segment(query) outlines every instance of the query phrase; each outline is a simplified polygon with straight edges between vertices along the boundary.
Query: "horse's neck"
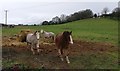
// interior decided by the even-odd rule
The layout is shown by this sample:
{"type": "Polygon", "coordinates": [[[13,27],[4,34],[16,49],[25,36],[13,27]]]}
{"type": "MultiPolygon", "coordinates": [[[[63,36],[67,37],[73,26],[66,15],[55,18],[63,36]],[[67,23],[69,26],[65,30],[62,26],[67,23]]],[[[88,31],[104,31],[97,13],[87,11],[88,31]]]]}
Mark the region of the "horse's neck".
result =
{"type": "Polygon", "coordinates": [[[60,35],[63,37],[61,38],[63,42],[69,42],[66,36],[60,35]]]}
{"type": "Polygon", "coordinates": [[[33,33],[28,34],[31,35],[33,35],[33,33]]]}
{"type": "Polygon", "coordinates": [[[46,33],[46,31],[43,32],[46,33]]]}
{"type": "Polygon", "coordinates": [[[45,34],[48,34],[48,32],[44,31],[45,34]]]}

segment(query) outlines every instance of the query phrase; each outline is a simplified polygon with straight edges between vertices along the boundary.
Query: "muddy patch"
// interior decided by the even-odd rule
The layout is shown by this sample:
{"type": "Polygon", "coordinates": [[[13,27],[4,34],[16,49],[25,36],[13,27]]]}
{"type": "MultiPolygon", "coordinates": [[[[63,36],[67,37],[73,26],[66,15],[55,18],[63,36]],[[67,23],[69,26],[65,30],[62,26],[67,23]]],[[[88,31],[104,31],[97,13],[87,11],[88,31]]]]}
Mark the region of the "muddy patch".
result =
{"type": "MultiPolygon", "coordinates": [[[[60,59],[58,55],[57,49],[54,42],[49,43],[45,42],[40,42],[40,46],[41,52],[39,54],[33,55],[31,51],[28,47],[26,43],[20,42],[16,40],[11,39],[6,37],[7,38],[3,38],[2,47],[2,51],[3,61],[11,60],[15,61],[14,62],[12,66],[17,63],[18,64],[23,64],[28,66],[28,68],[38,68],[55,69],[65,69],[74,68],[75,66],[70,65],[63,61],[63,63],[60,59]]],[[[97,57],[96,54],[99,55],[104,55],[109,52],[109,53],[116,52],[117,52],[117,47],[111,44],[105,43],[91,42],[76,40],[74,40],[74,44],[69,46],[69,49],[68,49],[70,53],[69,52],[69,57],[71,58],[70,60],[74,62],[75,60],[72,60],[72,58],[75,59],[76,56],[80,56],[81,57],[86,55],[95,54],[94,57],[97,57]]],[[[5,63],[3,64],[3,68],[7,67],[5,63]]],[[[84,66],[83,66],[78,67],[77,65],[76,69],[77,68],[83,67],[84,69],[84,66]]],[[[83,61],[82,59],[81,62],[83,61]]],[[[73,64],[75,63],[70,63],[73,64]]]]}

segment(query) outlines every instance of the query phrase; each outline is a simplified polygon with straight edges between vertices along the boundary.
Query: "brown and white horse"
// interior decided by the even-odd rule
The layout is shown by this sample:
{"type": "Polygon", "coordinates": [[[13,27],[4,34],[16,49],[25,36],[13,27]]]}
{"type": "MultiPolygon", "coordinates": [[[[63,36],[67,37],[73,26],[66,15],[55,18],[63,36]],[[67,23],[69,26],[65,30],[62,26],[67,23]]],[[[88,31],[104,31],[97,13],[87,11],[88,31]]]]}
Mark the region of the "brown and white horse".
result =
{"type": "Polygon", "coordinates": [[[67,51],[69,44],[73,44],[72,35],[72,30],[71,32],[67,31],[65,31],[61,33],[56,35],[55,39],[55,43],[58,48],[58,52],[62,61],[64,61],[63,56],[64,56],[68,64],[69,63],[70,63],[68,56],[68,49],[67,51]]]}

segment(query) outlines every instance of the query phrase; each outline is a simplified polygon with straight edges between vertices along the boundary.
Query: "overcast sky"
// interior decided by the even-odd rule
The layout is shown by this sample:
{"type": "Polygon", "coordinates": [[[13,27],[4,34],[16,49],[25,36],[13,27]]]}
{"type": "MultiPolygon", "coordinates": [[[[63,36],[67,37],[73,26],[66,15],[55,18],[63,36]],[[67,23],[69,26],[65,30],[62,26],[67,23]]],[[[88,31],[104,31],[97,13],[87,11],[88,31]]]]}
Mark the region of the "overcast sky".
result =
{"type": "Polygon", "coordinates": [[[83,0],[85,1],[79,0],[62,0],[58,1],[54,0],[43,0],[45,1],[37,0],[3,0],[1,1],[0,2],[0,23],[4,23],[5,15],[5,14],[4,10],[8,10],[8,24],[35,24],[33,23],[37,24],[45,20],[49,20],[48,21],[52,19],[52,18],[56,16],[61,16],[59,15],[64,14],[68,15],[81,10],[90,9],[95,13],[101,13],[102,9],[106,7],[108,7],[110,11],[111,11],[118,6],[118,1],[120,0],[83,0]]]}

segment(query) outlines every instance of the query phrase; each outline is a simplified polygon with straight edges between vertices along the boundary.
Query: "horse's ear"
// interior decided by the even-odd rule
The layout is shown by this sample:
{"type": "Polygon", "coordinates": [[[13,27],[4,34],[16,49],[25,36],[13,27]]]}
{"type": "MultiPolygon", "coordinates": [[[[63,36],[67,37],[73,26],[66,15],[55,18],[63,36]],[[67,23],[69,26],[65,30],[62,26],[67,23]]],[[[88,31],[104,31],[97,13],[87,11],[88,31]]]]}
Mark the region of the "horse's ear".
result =
{"type": "Polygon", "coordinates": [[[36,32],[35,30],[34,35],[36,35],[37,31],[36,32]]]}
{"type": "Polygon", "coordinates": [[[70,34],[72,34],[72,31],[70,31],[70,34]]]}
{"type": "Polygon", "coordinates": [[[64,31],[63,34],[64,36],[66,33],[66,31],[64,31]]]}

